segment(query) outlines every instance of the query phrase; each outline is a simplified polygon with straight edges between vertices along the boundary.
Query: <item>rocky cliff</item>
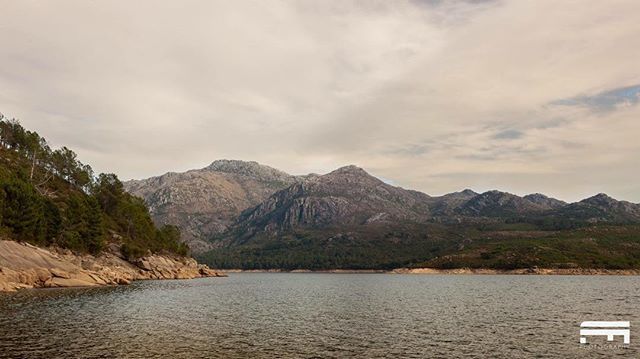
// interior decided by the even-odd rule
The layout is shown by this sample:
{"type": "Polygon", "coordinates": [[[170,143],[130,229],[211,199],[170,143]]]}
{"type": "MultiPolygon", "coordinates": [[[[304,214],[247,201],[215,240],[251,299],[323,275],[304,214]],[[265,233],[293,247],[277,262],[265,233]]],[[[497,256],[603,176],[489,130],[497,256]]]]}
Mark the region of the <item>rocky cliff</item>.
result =
{"type": "Polygon", "coordinates": [[[192,258],[156,255],[146,256],[132,263],[119,256],[115,255],[118,251],[105,251],[96,257],[89,255],[76,255],[67,250],[41,248],[29,244],[12,241],[0,240],[0,291],[12,291],[24,288],[42,288],[98,286],[128,284],[134,280],[157,279],[188,279],[201,277],[224,276],[221,272],[217,272],[204,265],[199,264],[192,258]]]}

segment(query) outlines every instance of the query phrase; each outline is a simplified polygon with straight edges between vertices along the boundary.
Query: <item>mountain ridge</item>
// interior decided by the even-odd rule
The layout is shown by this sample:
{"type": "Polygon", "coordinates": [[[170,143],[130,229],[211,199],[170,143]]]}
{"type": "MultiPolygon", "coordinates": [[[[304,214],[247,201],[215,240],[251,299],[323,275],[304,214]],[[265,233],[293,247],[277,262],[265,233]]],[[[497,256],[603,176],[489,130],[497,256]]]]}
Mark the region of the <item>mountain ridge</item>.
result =
{"type": "MultiPolygon", "coordinates": [[[[149,206],[156,222],[177,225],[183,229],[183,237],[199,257],[211,265],[234,268],[309,268],[342,267],[357,268],[405,266],[434,257],[441,258],[432,265],[439,266],[458,265],[455,259],[448,262],[441,259],[468,250],[491,238],[501,238],[507,234],[501,228],[513,231],[515,244],[530,238],[560,233],[563,237],[584,226],[640,224],[640,205],[599,194],[576,202],[568,203],[536,192],[522,196],[495,190],[480,193],[467,189],[439,196],[431,196],[424,193],[387,184],[358,166],[348,165],[322,175],[293,176],[274,168],[251,161],[217,160],[205,168],[124,183],[133,194],[141,194],[149,206]]],[[[512,253],[491,265],[502,266],[522,265],[521,257],[529,255],[512,253]]],[[[477,256],[483,247],[466,256],[477,256]]],[[[484,256],[480,261],[493,261],[492,257],[484,256]]],[[[531,253],[550,250],[548,246],[531,253]]]]}
{"type": "Polygon", "coordinates": [[[295,184],[274,194],[258,206],[246,210],[238,219],[235,227],[253,227],[247,231],[255,234],[258,226],[267,231],[281,231],[300,225],[316,227],[339,225],[369,224],[373,222],[396,220],[416,221],[425,220],[429,214],[427,203],[430,197],[420,192],[407,190],[387,184],[358,167],[350,165],[342,167],[324,175],[295,184]]]}

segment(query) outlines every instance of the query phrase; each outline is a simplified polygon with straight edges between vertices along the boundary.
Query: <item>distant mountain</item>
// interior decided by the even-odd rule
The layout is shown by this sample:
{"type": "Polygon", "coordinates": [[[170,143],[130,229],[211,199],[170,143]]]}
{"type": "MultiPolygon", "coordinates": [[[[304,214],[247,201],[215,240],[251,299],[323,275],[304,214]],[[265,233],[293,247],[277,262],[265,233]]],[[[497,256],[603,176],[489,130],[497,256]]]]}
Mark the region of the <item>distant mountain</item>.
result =
{"type": "Polygon", "coordinates": [[[624,233],[625,241],[635,239],[636,224],[640,224],[640,205],[614,199],[602,194],[571,204],[537,193],[521,196],[496,190],[478,193],[469,189],[440,196],[434,196],[389,185],[356,166],[346,166],[323,175],[293,176],[273,168],[253,162],[222,160],[200,170],[169,174],[144,180],[124,183],[127,190],[144,198],[157,224],[176,224],[182,229],[183,237],[199,258],[214,266],[238,268],[392,268],[420,263],[444,267],[471,266],[491,266],[499,268],[521,267],[527,265],[557,265],[552,260],[564,261],[562,266],[572,266],[574,259],[583,265],[589,259],[577,249],[586,244],[580,242],[581,228],[597,225],[632,226],[623,230],[597,230],[605,238],[600,242],[589,242],[594,252],[602,253],[602,260],[591,265],[629,267],[634,260],[619,261],[619,257],[607,253],[607,246],[621,248],[628,244],[612,243],[606,233],[624,233]],[[505,253],[503,243],[509,243],[509,251],[505,253]],[[554,236],[568,238],[558,242],[554,236]],[[578,241],[570,246],[560,244],[578,241]]]}
{"type": "Polygon", "coordinates": [[[557,210],[549,213],[549,216],[564,218],[574,220],[580,220],[587,221],[591,223],[602,222],[640,222],[640,205],[625,201],[619,201],[610,197],[603,192],[592,197],[583,200],[579,202],[573,203],[557,208],[557,210]]]}
{"type": "Polygon", "coordinates": [[[459,192],[450,193],[439,197],[433,197],[430,204],[432,215],[442,217],[452,216],[456,215],[455,210],[473,198],[479,195],[479,194],[469,189],[464,190],[459,192]]]}
{"type": "Polygon", "coordinates": [[[567,203],[563,201],[553,198],[547,196],[539,193],[533,193],[535,194],[530,194],[523,197],[525,199],[531,202],[541,206],[547,209],[557,209],[562,207],[566,205],[567,203]]]}
{"type": "Polygon", "coordinates": [[[455,212],[461,215],[472,217],[508,217],[538,214],[564,206],[566,203],[557,199],[548,197],[539,193],[532,194],[521,197],[510,193],[497,191],[494,190],[485,192],[474,196],[469,195],[468,200],[462,203],[457,207],[455,212]]]}
{"type": "Polygon", "coordinates": [[[413,222],[424,222],[428,220],[430,196],[420,192],[407,190],[387,184],[369,174],[359,167],[353,166],[345,166],[325,175],[307,179],[275,193],[257,206],[246,211],[239,217],[235,227],[238,233],[245,237],[260,232],[278,233],[297,227],[321,228],[345,225],[365,225],[374,223],[413,222]]]}
{"type": "Polygon", "coordinates": [[[194,253],[200,253],[212,247],[209,237],[224,232],[243,210],[257,205],[275,192],[291,185],[301,179],[270,167],[251,162],[228,160],[219,160],[202,169],[178,173],[171,172],[160,176],[142,180],[135,180],[124,182],[125,190],[144,199],[149,207],[154,222],[161,224],[173,224],[181,228],[183,240],[188,244],[194,253]]]}
{"type": "Polygon", "coordinates": [[[509,217],[517,215],[523,215],[537,213],[541,213],[551,208],[549,207],[509,193],[493,190],[475,196],[459,206],[455,212],[461,215],[473,217],[509,217]]]}

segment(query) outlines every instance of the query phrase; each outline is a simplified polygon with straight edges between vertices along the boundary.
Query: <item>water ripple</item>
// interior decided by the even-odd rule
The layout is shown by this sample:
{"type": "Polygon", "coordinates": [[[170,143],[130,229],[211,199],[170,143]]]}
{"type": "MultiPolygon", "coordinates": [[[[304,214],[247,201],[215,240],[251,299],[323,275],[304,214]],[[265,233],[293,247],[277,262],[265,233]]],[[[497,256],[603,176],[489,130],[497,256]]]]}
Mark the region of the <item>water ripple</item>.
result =
{"type": "Polygon", "coordinates": [[[637,344],[624,349],[590,347],[586,349],[578,344],[578,324],[585,320],[627,320],[640,323],[640,304],[637,300],[640,289],[640,279],[636,277],[542,276],[463,276],[360,274],[308,274],[244,273],[225,278],[210,278],[187,281],[148,281],[122,287],[25,291],[13,294],[0,294],[0,358],[217,358],[292,358],[479,357],[509,358],[532,357],[639,356],[637,344]]]}

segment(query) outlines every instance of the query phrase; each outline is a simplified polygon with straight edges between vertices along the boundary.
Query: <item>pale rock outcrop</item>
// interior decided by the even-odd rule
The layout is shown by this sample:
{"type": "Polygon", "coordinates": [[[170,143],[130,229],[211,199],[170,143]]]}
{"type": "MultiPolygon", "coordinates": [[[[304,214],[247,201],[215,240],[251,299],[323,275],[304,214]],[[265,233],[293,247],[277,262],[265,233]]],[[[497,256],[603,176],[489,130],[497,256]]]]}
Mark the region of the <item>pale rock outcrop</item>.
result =
{"type": "Polygon", "coordinates": [[[135,280],[158,279],[187,279],[203,277],[225,276],[224,274],[209,268],[205,265],[199,264],[192,258],[157,255],[151,255],[141,258],[132,264],[114,253],[119,253],[117,246],[113,247],[98,256],[84,255],[76,255],[69,251],[54,248],[48,249],[37,247],[29,244],[12,241],[0,240],[0,291],[14,291],[19,289],[28,288],[79,287],[113,285],[126,285],[135,280]]]}

